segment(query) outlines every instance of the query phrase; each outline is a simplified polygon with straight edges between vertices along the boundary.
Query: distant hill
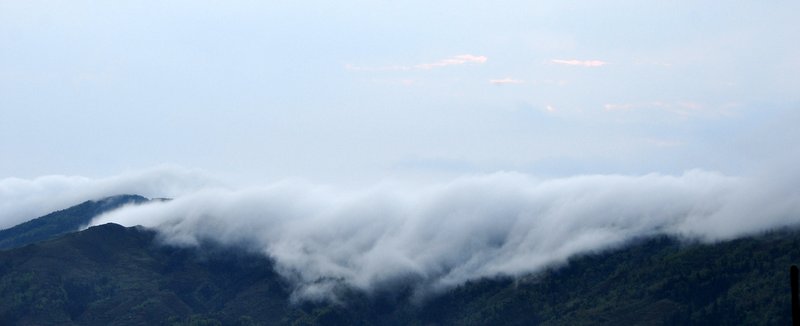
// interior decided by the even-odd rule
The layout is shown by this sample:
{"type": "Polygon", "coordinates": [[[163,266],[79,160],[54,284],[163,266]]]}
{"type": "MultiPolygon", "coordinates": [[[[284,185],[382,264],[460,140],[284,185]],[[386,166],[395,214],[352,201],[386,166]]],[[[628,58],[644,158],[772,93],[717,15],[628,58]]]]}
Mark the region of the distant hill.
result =
{"type": "Polygon", "coordinates": [[[4,230],[0,230],[0,250],[14,248],[41,241],[51,239],[69,232],[74,232],[87,225],[94,217],[127,204],[137,204],[147,202],[147,198],[136,195],[118,195],[94,201],[87,201],[75,206],[40,217],[4,230]]]}
{"type": "Polygon", "coordinates": [[[412,300],[409,291],[401,286],[369,294],[356,291],[341,291],[339,303],[309,302],[292,304],[290,300],[291,285],[277,274],[268,257],[206,243],[198,248],[178,248],[161,245],[154,231],[106,224],[21,248],[0,252],[0,324],[5,325],[522,325],[724,325],[728,324],[767,325],[785,325],[791,322],[788,270],[791,264],[800,262],[800,232],[789,230],[709,245],[684,243],[665,237],[641,239],[617,250],[576,257],[566,266],[514,280],[506,278],[473,281],[422,301],[412,300]]]}

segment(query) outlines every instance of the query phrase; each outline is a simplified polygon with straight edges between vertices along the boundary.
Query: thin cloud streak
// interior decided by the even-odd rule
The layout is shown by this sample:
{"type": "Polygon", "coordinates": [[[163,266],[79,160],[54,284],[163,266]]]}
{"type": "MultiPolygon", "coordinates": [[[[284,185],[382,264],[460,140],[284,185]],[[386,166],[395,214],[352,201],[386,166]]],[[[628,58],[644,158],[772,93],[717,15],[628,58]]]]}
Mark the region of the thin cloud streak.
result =
{"type": "Polygon", "coordinates": [[[455,65],[459,65],[471,63],[474,64],[482,64],[488,61],[488,57],[484,56],[479,56],[467,54],[462,55],[458,55],[451,58],[441,60],[437,62],[433,63],[429,63],[419,64],[414,67],[420,69],[430,69],[440,67],[455,65]]]}
{"type": "Polygon", "coordinates": [[[358,66],[350,64],[345,65],[345,69],[356,71],[369,71],[373,72],[386,71],[398,71],[421,70],[427,70],[449,66],[469,64],[482,64],[488,61],[488,57],[480,55],[462,54],[430,63],[424,63],[412,65],[399,65],[377,66],[373,67],[367,66],[358,66]]]}
{"type": "Polygon", "coordinates": [[[562,59],[553,59],[549,62],[557,64],[574,66],[593,67],[600,67],[608,64],[609,63],[604,61],[598,60],[578,60],[572,59],[568,60],[562,59]]]}
{"type": "Polygon", "coordinates": [[[490,84],[497,85],[520,84],[522,84],[526,82],[523,80],[514,79],[509,77],[506,78],[500,79],[490,79],[489,82],[490,84]]]}

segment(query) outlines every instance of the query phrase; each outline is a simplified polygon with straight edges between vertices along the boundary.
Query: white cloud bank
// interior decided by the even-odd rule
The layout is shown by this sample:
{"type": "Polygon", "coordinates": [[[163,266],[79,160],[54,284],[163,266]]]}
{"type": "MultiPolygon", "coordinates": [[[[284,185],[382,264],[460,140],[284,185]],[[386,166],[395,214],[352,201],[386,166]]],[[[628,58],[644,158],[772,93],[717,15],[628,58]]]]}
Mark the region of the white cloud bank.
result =
{"type": "Polygon", "coordinates": [[[210,176],[195,170],[188,170],[173,166],[161,166],[146,170],[127,173],[111,177],[95,179],[79,176],[51,175],[31,179],[11,178],[0,179],[0,229],[4,229],[51,212],[78,204],[87,200],[93,200],[119,194],[137,194],[150,197],[173,197],[216,184],[210,176]]]}
{"type": "Polygon", "coordinates": [[[502,275],[521,275],[559,264],[577,254],[607,249],[639,236],[669,234],[709,241],[722,240],[779,227],[795,225],[800,221],[800,192],[793,181],[734,177],[694,169],[680,176],[653,174],[641,176],[602,175],[540,180],[524,174],[506,173],[460,178],[448,183],[409,187],[384,184],[355,192],[297,182],[285,182],[263,187],[238,190],[207,189],[169,201],[123,208],[97,218],[93,225],[113,222],[129,226],[142,225],[157,229],[168,244],[191,245],[207,240],[254,249],[274,259],[280,273],[295,284],[297,298],[325,298],[338,286],[347,285],[367,291],[398,282],[413,282],[422,293],[450,287],[472,279],[502,275]]]}

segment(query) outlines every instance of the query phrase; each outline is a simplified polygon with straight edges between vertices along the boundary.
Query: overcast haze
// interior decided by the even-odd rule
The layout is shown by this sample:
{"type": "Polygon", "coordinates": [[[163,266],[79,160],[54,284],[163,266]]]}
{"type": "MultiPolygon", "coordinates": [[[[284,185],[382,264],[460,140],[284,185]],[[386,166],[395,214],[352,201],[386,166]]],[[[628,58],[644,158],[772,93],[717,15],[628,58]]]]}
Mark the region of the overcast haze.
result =
{"type": "MultiPolygon", "coordinates": [[[[503,1],[499,2],[427,1],[341,1],[337,3],[293,1],[0,1],[0,148],[1,176],[31,178],[51,174],[100,177],[167,163],[206,170],[237,183],[263,183],[296,176],[321,182],[367,184],[390,177],[443,178],[504,170],[551,176],[596,173],[641,174],[651,172],[680,173],[693,167],[733,174],[749,173],[762,145],[759,127],[797,108],[800,80],[800,46],[794,39],[800,32],[796,1],[503,1]]],[[[794,143],[787,139],[769,139],[770,143],[794,143]]],[[[797,132],[787,131],[779,137],[796,137],[797,132]]]]}
{"type": "Polygon", "coordinates": [[[275,258],[282,274],[295,282],[300,297],[324,296],[340,282],[366,289],[405,278],[439,289],[482,276],[526,274],[562,262],[573,254],[612,247],[639,236],[663,233],[712,242],[799,223],[800,97],[800,1],[335,1],[0,1],[0,229],[87,200],[123,193],[177,199],[113,212],[94,221],[155,227],[167,242],[188,245],[207,239],[257,250],[275,258]]]}

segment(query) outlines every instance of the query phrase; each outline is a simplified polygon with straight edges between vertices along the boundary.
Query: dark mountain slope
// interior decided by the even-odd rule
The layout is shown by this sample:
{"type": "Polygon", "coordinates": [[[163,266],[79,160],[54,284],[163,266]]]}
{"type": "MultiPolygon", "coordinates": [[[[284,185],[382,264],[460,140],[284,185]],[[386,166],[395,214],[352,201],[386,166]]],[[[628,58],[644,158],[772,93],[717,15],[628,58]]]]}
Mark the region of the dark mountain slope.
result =
{"type": "Polygon", "coordinates": [[[800,232],[781,231],[761,236],[710,245],[694,244],[688,245],[666,238],[642,240],[623,249],[601,254],[578,257],[572,260],[568,266],[515,282],[510,280],[487,280],[466,284],[426,304],[422,312],[423,319],[444,324],[525,324],[537,323],[547,325],[657,325],[662,324],[685,325],[785,325],[790,323],[789,267],[800,262],[800,232]]]}
{"type": "Polygon", "coordinates": [[[136,204],[147,202],[147,198],[136,195],[118,195],[94,201],[88,201],[66,209],[54,212],[4,230],[0,230],[0,250],[14,248],[41,241],[52,239],[60,235],[76,231],[90,222],[94,217],[127,204],[136,204]]]}
{"type": "Polygon", "coordinates": [[[113,224],[107,224],[67,235],[58,239],[0,253],[0,324],[7,325],[79,324],[86,325],[151,325],[166,324],[170,320],[182,320],[196,314],[212,314],[224,320],[235,320],[245,314],[239,312],[243,308],[267,324],[276,323],[286,314],[288,294],[266,258],[206,245],[202,250],[188,250],[157,245],[154,232],[138,228],[126,228],[113,224]],[[234,312],[235,318],[227,316],[229,310],[234,312]],[[258,298],[253,303],[246,298],[258,298]]]}
{"type": "Polygon", "coordinates": [[[337,303],[290,303],[290,286],[274,272],[273,264],[264,256],[208,244],[190,250],[160,245],[153,231],[107,224],[52,240],[0,253],[0,324],[19,325],[50,324],[69,325],[354,325],[590,325],[675,325],[788,324],[790,317],[788,269],[791,264],[800,262],[800,231],[779,231],[756,237],[708,245],[683,243],[665,237],[642,239],[617,250],[575,258],[566,266],[516,280],[500,279],[475,281],[422,301],[411,300],[411,290],[402,286],[372,294],[340,289],[337,303]]]}

